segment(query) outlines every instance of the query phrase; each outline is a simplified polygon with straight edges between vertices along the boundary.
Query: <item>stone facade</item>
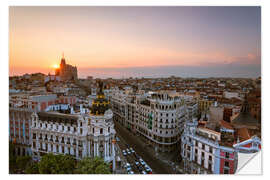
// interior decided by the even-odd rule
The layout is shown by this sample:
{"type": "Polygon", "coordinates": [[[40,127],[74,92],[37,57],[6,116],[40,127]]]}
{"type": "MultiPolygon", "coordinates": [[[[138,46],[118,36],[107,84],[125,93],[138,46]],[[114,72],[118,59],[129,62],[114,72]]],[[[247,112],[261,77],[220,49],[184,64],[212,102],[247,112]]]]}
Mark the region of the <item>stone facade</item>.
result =
{"type": "Polygon", "coordinates": [[[117,93],[111,96],[111,103],[112,109],[115,115],[114,119],[135,133],[137,133],[144,137],[148,143],[152,145],[156,150],[163,152],[169,152],[175,150],[180,139],[181,133],[183,132],[184,124],[186,120],[187,116],[186,108],[183,100],[176,94],[172,92],[168,91],[164,91],[160,92],[155,92],[148,97],[127,95],[117,93]]]}
{"type": "Polygon", "coordinates": [[[113,114],[111,110],[107,110],[104,115],[98,115],[98,116],[86,114],[67,114],[52,112],[47,112],[33,113],[32,118],[32,150],[34,158],[39,159],[41,155],[45,153],[64,154],[68,154],[72,155],[77,159],[81,159],[84,157],[94,157],[98,156],[104,158],[105,161],[109,162],[113,160],[115,156],[114,147],[113,141],[116,133],[114,128],[114,124],[112,120],[113,114]]]}

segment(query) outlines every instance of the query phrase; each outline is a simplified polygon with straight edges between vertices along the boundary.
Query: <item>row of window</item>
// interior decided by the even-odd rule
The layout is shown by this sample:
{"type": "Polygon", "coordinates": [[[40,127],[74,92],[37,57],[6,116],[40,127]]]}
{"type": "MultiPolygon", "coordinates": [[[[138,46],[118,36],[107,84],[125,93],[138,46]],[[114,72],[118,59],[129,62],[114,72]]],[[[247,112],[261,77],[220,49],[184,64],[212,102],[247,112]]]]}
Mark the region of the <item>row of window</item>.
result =
{"type": "MultiPolygon", "coordinates": [[[[49,135],[45,134],[44,136],[44,140],[47,141],[56,142],[65,143],[65,138],[63,137],[55,136],[55,140],[54,141],[53,135],[49,135]]],[[[42,135],[43,134],[39,134],[39,136],[35,133],[33,133],[32,138],[33,139],[39,140],[43,140],[42,135]]],[[[66,142],[67,144],[71,144],[71,139],[72,138],[67,137],[69,138],[66,138],[66,142]]],[[[78,140],[78,146],[82,146],[82,141],[80,140],[78,140]]],[[[75,145],[76,145],[77,140],[75,139],[73,139],[73,143],[72,144],[75,145]]]]}
{"type": "MultiPolygon", "coordinates": [[[[76,149],[74,149],[74,153],[75,154],[71,153],[71,148],[69,147],[67,147],[67,152],[65,152],[64,148],[65,150],[64,146],[61,146],[61,150],[59,145],[54,146],[56,147],[56,153],[65,153],[71,155],[76,155],[76,149]]],[[[53,152],[52,147],[52,145],[50,150],[51,151],[49,151],[49,150],[48,146],[52,144],[49,144],[45,143],[45,147],[44,149],[41,143],[39,145],[39,150],[43,150],[45,151],[53,152]]],[[[78,150],[78,156],[81,157],[82,157],[82,151],[80,150],[78,150]]],[[[32,143],[34,149],[38,148],[36,147],[36,143],[34,141],[33,144],[32,143]]]]}

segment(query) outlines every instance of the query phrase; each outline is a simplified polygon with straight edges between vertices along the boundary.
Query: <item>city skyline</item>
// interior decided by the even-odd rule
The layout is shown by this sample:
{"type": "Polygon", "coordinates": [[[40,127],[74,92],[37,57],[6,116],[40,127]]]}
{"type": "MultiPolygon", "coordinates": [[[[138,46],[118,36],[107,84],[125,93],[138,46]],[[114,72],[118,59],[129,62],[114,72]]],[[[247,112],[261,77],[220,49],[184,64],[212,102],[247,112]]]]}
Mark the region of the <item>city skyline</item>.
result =
{"type": "Polygon", "coordinates": [[[184,77],[256,77],[261,76],[261,34],[260,7],[10,7],[10,75],[21,75],[27,73],[54,73],[54,66],[60,63],[61,54],[64,50],[66,62],[78,67],[78,74],[79,78],[88,76],[121,78],[126,77],[164,77],[173,75],[184,77]]]}

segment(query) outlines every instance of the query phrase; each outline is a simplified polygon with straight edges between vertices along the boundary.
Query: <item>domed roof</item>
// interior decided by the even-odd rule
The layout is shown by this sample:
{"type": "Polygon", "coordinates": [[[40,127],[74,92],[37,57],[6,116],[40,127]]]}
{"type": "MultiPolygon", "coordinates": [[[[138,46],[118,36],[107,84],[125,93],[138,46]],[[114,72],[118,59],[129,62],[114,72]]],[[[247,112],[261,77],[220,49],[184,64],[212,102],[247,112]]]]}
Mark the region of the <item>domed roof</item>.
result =
{"type": "Polygon", "coordinates": [[[91,112],[89,112],[93,115],[104,115],[105,111],[109,109],[109,102],[105,97],[104,93],[103,92],[103,84],[100,80],[99,82],[99,90],[97,96],[97,97],[94,101],[93,99],[91,110],[90,108],[91,112]]]}

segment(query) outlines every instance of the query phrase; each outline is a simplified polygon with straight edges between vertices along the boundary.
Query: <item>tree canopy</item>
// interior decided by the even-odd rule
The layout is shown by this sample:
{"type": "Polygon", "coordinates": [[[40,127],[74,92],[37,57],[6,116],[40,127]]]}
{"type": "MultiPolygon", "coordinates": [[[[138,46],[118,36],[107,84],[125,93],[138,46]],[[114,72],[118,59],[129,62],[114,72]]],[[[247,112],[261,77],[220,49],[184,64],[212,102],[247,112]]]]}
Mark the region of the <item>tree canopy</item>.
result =
{"type": "Polygon", "coordinates": [[[73,156],[67,155],[55,155],[51,153],[46,154],[42,156],[41,160],[38,162],[34,162],[30,156],[14,156],[13,151],[13,147],[10,147],[10,154],[9,161],[10,173],[16,173],[39,174],[111,174],[111,170],[108,163],[104,162],[103,158],[98,157],[92,158],[87,157],[82,159],[83,160],[77,161],[73,156]]]}
{"type": "Polygon", "coordinates": [[[39,173],[42,174],[69,174],[73,173],[74,169],[75,169],[76,161],[72,156],[68,155],[54,155],[50,153],[43,156],[42,156],[41,160],[38,164],[39,173]]]}
{"type": "Polygon", "coordinates": [[[77,174],[111,174],[111,173],[110,169],[109,164],[105,163],[103,159],[98,157],[94,158],[89,158],[87,157],[78,162],[77,168],[76,171],[77,174]]]}

